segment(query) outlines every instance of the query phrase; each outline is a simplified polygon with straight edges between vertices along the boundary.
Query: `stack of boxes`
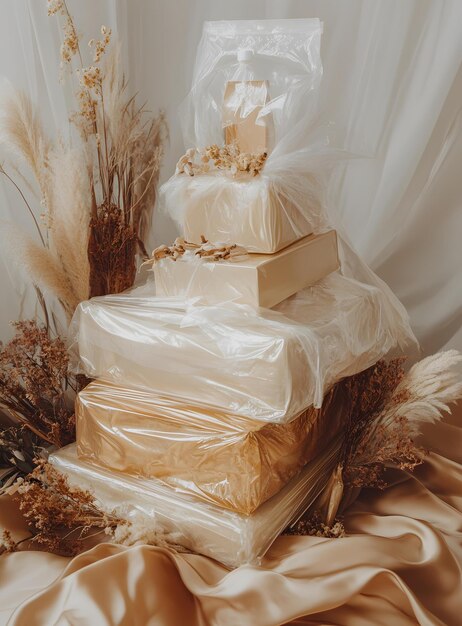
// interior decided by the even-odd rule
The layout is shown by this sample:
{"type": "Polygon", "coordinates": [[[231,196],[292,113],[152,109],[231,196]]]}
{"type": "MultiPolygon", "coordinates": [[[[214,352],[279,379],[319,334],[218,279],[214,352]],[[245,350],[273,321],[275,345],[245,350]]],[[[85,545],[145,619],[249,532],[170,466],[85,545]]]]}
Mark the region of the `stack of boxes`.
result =
{"type": "MultiPolygon", "coordinates": [[[[168,255],[154,263],[156,295],[150,282],[128,293],[95,298],[79,306],[72,324],[74,370],[95,379],[79,395],[76,403],[77,443],[54,454],[50,460],[76,484],[93,491],[100,507],[151,529],[158,536],[233,566],[258,560],[280,532],[311,506],[329,479],[337,460],[345,423],[345,401],[335,383],[373,364],[400,343],[383,290],[341,275],[335,230],[312,233],[309,220],[298,217],[283,193],[264,172],[253,176],[232,176],[222,171],[199,174],[177,173],[166,185],[163,195],[184,203],[183,237],[189,242],[204,234],[213,249],[238,244],[242,250],[237,258],[198,257],[193,248],[179,256],[168,255]],[[182,193],[168,194],[172,186],[182,193]]],[[[231,134],[234,142],[240,136],[236,129],[231,134]]]]}

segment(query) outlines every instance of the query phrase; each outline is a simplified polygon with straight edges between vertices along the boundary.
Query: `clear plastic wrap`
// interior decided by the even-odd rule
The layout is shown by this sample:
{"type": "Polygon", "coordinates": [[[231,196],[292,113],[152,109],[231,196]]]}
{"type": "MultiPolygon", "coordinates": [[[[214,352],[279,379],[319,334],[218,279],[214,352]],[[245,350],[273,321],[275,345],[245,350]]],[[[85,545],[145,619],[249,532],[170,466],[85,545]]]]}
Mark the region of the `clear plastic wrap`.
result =
{"type": "Polygon", "coordinates": [[[241,245],[250,253],[275,253],[301,238],[313,232],[318,227],[320,211],[319,200],[313,193],[311,200],[305,194],[304,203],[309,203],[310,211],[300,211],[299,207],[285,196],[283,190],[268,176],[261,174],[256,176],[242,175],[232,177],[220,172],[191,176],[184,174],[176,174],[160,188],[160,207],[171,215],[178,224],[183,235],[189,241],[199,241],[202,234],[214,241],[241,245]]]}
{"type": "MultiPolygon", "coordinates": [[[[322,75],[320,52],[322,25],[318,18],[311,19],[221,21],[204,23],[203,34],[198,48],[190,93],[180,109],[180,113],[185,145],[199,147],[224,143],[224,128],[241,123],[246,126],[246,134],[249,135],[249,127],[246,122],[247,118],[268,129],[268,153],[275,152],[277,147],[296,139],[296,126],[313,115],[316,110],[319,86],[322,75]],[[240,83],[238,92],[234,91],[230,98],[225,97],[229,82],[240,83]],[[260,92],[253,85],[266,82],[266,92],[263,107],[260,92]]],[[[256,144],[257,150],[263,146],[256,144]]]]}
{"type": "Polygon", "coordinates": [[[100,509],[113,513],[133,523],[132,536],[137,536],[137,528],[141,529],[139,539],[144,542],[149,534],[173,544],[210,557],[230,567],[235,567],[248,563],[257,564],[279,534],[289,525],[299,519],[305,510],[312,505],[325,486],[337,462],[340,443],[338,439],[330,445],[297,476],[290,481],[283,489],[248,516],[222,508],[180,492],[156,479],[142,479],[97,467],[77,458],[75,443],[62,449],[50,456],[50,462],[60,471],[67,476],[71,485],[86,489],[93,493],[100,509]]]}
{"type": "MultiPolygon", "coordinates": [[[[274,254],[269,255],[253,254],[243,254],[236,248],[236,256],[231,249],[229,259],[211,260],[210,256],[200,257],[196,249],[188,249],[182,256],[174,257],[168,256],[154,261],[155,290],[158,296],[182,296],[189,299],[195,298],[203,304],[214,304],[228,301],[271,308],[297,292],[317,282],[339,268],[336,232],[331,230],[322,234],[309,236],[274,254]]],[[[203,247],[220,250],[220,245],[206,243],[203,247]]]]}
{"type": "Polygon", "coordinates": [[[176,400],[98,380],[91,383],[80,393],[76,404],[77,448],[79,458],[100,466],[137,476],[158,478],[180,491],[194,493],[202,499],[248,515],[279,490],[339,434],[345,423],[345,404],[339,390],[334,390],[326,396],[321,409],[309,408],[288,424],[266,424],[220,411],[213,407],[188,405],[176,400]]]}
{"type": "MultiPolygon", "coordinates": [[[[322,25],[318,19],[297,19],[223,22],[206,22],[197,55],[191,90],[180,110],[185,146],[195,149],[237,142],[239,151],[270,154],[261,173],[255,176],[245,172],[245,156],[240,156],[230,168],[222,167],[222,160],[218,160],[218,171],[208,167],[176,173],[160,190],[160,204],[177,222],[186,238],[195,241],[202,233],[212,240],[243,245],[249,252],[272,253],[311,233],[322,222],[322,195],[327,137],[324,133],[309,140],[311,155],[301,155],[303,168],[298,161],[297,187],[303,180],[303,193],[294,193],[284,180],[288,163],[279,159],[305,147],[306,136],[314,117],[322,71],[320,48],[322,25]]],[[[328,148],[328,161],[332,161],[332,150],[328,148]]]]}
{"type": "Polygon", "coordinates": [[[320,407],[325,392],[341,378],[364,370],[396,347],[405,348],[410,332],[405,319],[391,306],[384,290],[333,273],[324,280],[284,301],[273,309],[259,309],[232,303],[210,306],[195,306],[177,298],[161,298],[151,295],[152,288],[148,283],[130,293],[96,298],[79,304],[70,328],[71,346],[71,364],[73,371],[94,378],[106,378],[124,386],[134,386],[189,402],[214,406],[227,412],[269,422],[288,422],[310,406],[320,407]]]}

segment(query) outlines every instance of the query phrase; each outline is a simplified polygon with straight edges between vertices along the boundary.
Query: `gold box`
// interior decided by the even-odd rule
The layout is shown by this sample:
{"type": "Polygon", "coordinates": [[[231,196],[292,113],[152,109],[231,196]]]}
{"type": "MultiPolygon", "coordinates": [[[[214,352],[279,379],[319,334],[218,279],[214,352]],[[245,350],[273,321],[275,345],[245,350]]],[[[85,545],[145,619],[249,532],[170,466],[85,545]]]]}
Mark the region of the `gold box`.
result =
{"type": "Polygon", "coordinates": [[[202,499],[244,514],[249,514],[278,491],[325,447],[344,427],[345,411],[338,391],[333,390],[326,398],[321,409],[311,407],[287,424],[266,424],[211,407],[195,405],[99,380],[91,383],[78,395],[76,406],[77,434],[77,449],[79,457],[94,464],[136,476],[159,479],[181,491],[194,494],[202,499]]]}

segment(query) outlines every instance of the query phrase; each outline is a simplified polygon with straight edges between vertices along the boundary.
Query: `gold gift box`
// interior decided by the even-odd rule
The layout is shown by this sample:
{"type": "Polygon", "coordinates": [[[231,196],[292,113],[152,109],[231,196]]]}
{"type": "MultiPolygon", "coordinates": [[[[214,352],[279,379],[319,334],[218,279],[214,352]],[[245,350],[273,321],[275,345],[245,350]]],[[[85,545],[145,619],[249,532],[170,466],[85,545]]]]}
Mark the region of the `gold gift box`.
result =
{"type": "Polygon", "coordinates": [[[206,304],[229,301],[270,308],[301,290],[312,285],[339,268],[339,263],[336,232],[331,230],[321,234],[308,236],[275,254],[253,254],[229,260],[211,261],[194,256],[193,252],[174,261],[170,258],[163,258],[155,263],[154,270],[157,296],[181,296],[189,298],[198,297],[206,304]]]}
{"type": "Polygon", "coordinates": [[[123,387],[97,379],[79,393],[76,405],[77,433],[77,450],[80,458],[100,466],[132,475],[159,479],[178,490],[194,494],[204,500],[248,515],[277,492],[327,445],[343,428],[344,414],[338,392],[332,391],[326,398],[321,409],[310,408],[287,424],[266,424],[236,415],[232,415],[211,407],[201,407],[138,390],[123,387]]]}

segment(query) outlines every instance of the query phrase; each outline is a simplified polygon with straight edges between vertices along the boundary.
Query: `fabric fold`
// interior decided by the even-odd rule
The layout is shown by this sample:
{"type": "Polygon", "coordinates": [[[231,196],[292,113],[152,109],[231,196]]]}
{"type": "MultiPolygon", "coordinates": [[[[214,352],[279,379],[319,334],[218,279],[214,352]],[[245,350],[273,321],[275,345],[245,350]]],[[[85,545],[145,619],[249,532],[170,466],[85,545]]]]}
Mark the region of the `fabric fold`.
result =
{"type": "Polygon", "coordinates": [[[247,566],[231,571],[210,559],[192,554],[178,554],[166,549],[146,546],[124,547],[104,543],[71,560],[37,552],[6,555],[0,561],[0,606],[11,610],[13,601],[18,605],[8,624],[14,626],[91,623],[100,626],[138,624],[234,626],[238,624],[257,626],[293,625],[392,626],[458,626],[462,607],[462,489],[460,458],[462,440],[461,411],[449,421],[428,428],[422,442],[429,447],[433,440],[437,449],[455,438],[458,445],[448,446],[448,457],[433,452],[411,476],[398,471],[390,475],[391,486],[383,491],[365,490],[345,516],[346,537],[339,539],[282,535],[273,545],[260,567],[247,566]],[[43,580],[36,580],[40,570],[43,580]]]}

